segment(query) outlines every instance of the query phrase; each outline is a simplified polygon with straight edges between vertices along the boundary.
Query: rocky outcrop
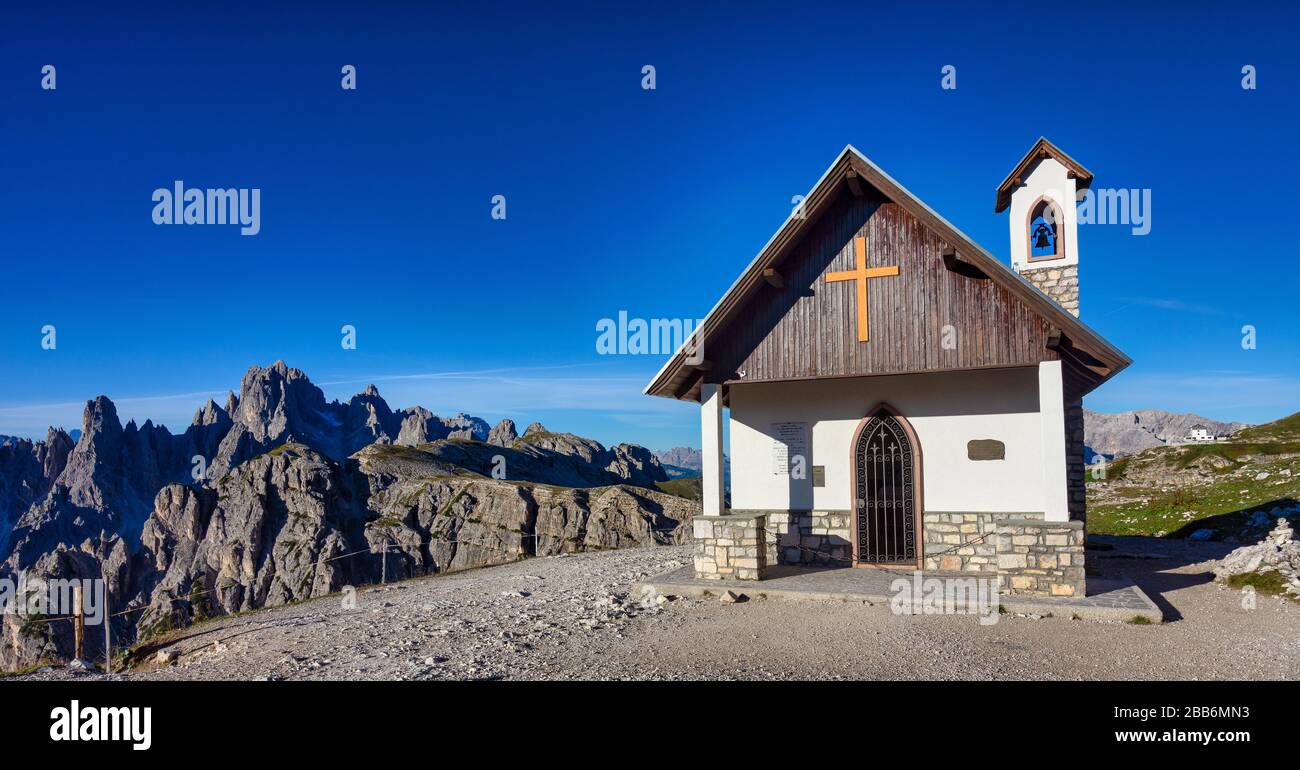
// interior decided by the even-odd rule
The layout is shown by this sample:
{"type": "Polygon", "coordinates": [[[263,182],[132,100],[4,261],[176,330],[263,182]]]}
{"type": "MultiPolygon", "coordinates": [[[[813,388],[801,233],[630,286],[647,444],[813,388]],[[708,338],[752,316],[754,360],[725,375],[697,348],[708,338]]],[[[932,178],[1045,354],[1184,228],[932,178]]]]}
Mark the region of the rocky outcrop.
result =
{"type": "MultiPolygon", "coordinates": [[[[204,463],[217,455],[221,442],[234,424],[229,412],[210,399],[203,407],[196,411],[191,425],[184,434],[185,447],[183,452],[186,463],[192,464],[195,457],[202,458],[204,463]]],[[[233,403],[233,393],[227,403],[233,403]]]]}
{"type": "Polygon", "coordinates": [[[441,420],[447,430],[447,438],[484,441],[488,438],[490,430],[488,423],[480,418],[459,413],[453,417],[441,420]]]}
{"type": "Polygon", "coordinates": [[[451,439],[485,441],[489,438],[490,432],[487,422],[482,419],[460,413],[450,418],[441,418],[422,407],[413,407],[402,412],[397,439],[394,443],[405,446],[415,446],[442,439],[451,439]]]}
{"type": "Polygon", "coordinates": [[[637,484],[646,485],[668,480],[669,476],[653,453],[641,446],[623,443],[612,447],[608,452],[608,459],[604,466],[608,472],[637,484]]]}
{"type": "MultiPolygon", "coordinates": [[[[130,555],[125,543],[119,537],[98,541],[89,540],[75,546],[60,543],[50,551],[37,557],[24,572],[21,583],[30,597],[34,591],[49,595],[37,587],[57,581],[74,580],[96,581],[103,578],[107,594],[120,597],[131,581],[130,555]]],[[[74,632],[70,623],[62,620],[50,620],[44,614],[30,615],[7,612],[0,616],[0,667],[12,669],[44,660],[65,660],[72,657],[75,647],[74,632]]],[[[103,641],[102,626],[97,626],[86,637],[83,653],[89,657],[103,659],[103,641]]],[[[112,624],[113,634],[131,634],[134,629],[132,618],[120,616],[104,618],[112,624]]]]}
{"type": "Polygon", "coordinates": [[[182,477],[184,462],[175,439],[166,429],[147,422],[139,429],[132,421],[124,428],[120,423],[113,403],[103,395],[87,403],[80,438],[62,461],[57,456],[65,447],[61,435],[47,442],[43,466],[51,470],[62,468],[52,480],[47,477],[48,493],[28,507],[13,527],[7,544],[5,568],[20,571],[60,545],[71,545],[122,533],[133,544],[152,506],[153,495],[164,482],[182,477]]]}
{"type": "Polygon", "coordinates": [[[1215,581],[1226,582],[1234,576],[1255,573],[1276,572],[1280,574],[1284,592],[1300,600],[1300,542],[1295,542],[1293,529],[1286,518],[1278,518],[1274,529],[1257,544],[1238,548],[1224,557],[1214,569],[1215,581]]]}
{"type": "Polygon", "coordinates": [[[412,458],[380,447],[369,447],[357,456],[358,467],[369,483],[368,510],[375,516],[366,526],[366,541],[377,551],[389,548],[389,579],[505,562],[521,557],[682,541],[698,505],[661,492],[624,485],[593,488],[565,488],[515,481],[447,475],[443,464],[433,459],[427,473],[413,472],[412,458]]]}
{"type": "Polygon", "coordinates": [[[141,567],[153,569],[153,579],[141,584],[138,598],[148,606],[139,623],[146,634],[189,623],[196,619],[280,604],[333,592],[366,572],[366,559],[334,558],[354,550],[353,545],[362,541],[363,510],[356,505],[341,468],[305,445],[292,444],[249,461],[215,484],[215,489],[194,490],[175,485],[163,489],[142,535],[141,567]]]}
{"type": "Polygon", "coordinates": [[[428,410],[421,407],[414,407],[405,411],[400,427],[398,437],[395,443],[402,446],[416,446],[447,437],[446,427],[438,417],[428,410]]]}
{"type": "Polygon", "coordinates": [[[394,413],[380,396],[374,385],[369,385],[363,392],[354,396],[346,405],[347,409],[343,419],[346,433],[342,439],[341,453],[346,456],[372,443],[393,443],[400,433],[403,416],[394,413]]]}
{"type": "Polygon", "coordinates": [[[47,445],[36,444],[27,440],[14,438],[0,444],[0,529],[0,551],[7,551],[8,543],[15,523],[30,507],[46,495],[49,485],[46,469],[49,465],[47,445]]]}
{"type": "Polygon", "coordinates": [[[487,439],[487,443],[501,447],[511,447],[519,437],[517,433],[515,423],[509,419],[504,419],[491,429],[487,439]]]}
{"type": "Polygon", "coordinates": [[[668,480],[669,476],[647,449],[630,445],[621,445],[609,450],[598,442],[570,434],[531,430],[508,447],[479,442],[441,441],[421,446],[418,450],[449,464],[489,477],[497,470],[506,480],[531,482],[573,487],[588,487],[624,483],[653,488],[658,482],[668,480]]]}

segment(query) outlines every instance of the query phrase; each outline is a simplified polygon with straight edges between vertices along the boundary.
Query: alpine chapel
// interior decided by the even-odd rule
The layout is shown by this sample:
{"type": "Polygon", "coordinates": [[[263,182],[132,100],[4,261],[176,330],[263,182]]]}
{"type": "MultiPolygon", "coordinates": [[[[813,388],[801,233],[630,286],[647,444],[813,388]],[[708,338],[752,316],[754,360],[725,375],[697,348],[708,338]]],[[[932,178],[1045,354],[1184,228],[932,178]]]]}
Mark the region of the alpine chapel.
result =
{"type": "Polygon", "coordinates": [[[694,522],[696,577],[761,580],[777,564],[901,568],[996,577],[1003,592],[1083,597],[1085,502],[1082,398],[1132,362],[1080,319],[1076,195],[1090,185],[1093,174],[1050,142],[1040,138],[997,188],[995,212],[1009,216],[1009,266],[979,246],[854,148],[847,146],[698,327],[695,338],[666,364],[645,390],[652,395],[699,403],[702,421],[703,513],[694,522]],[[729,491],[725,485],[724,454],[729,460],[729,491]]]}

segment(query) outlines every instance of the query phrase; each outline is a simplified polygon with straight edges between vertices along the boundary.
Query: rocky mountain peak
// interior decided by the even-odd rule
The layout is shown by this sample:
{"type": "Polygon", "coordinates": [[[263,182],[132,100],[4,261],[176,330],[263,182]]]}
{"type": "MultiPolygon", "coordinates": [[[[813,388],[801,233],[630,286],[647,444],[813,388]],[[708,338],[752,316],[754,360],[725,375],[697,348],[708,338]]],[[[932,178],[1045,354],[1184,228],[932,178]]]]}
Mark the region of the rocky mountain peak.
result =
{"type": "Polygon", "coordinates": [[[234,416],[235,422],[244,426],[259,440],[280,436],[290,424],[308,419],[324,411],[326,402],[323,394],[301,370],[287,367],[283,361],[277,361],[269,367],[250,367],[241,382],[238,416],[234,416]]]}
{"type": "Polygon", "coordinates": [[[214,472],[220,475],[241,462],[284,443],[292,436],[336,459],[342,456],[340,430],[342,422],[341,408],[335,403],[327,403],[322,391],[313,384],[304,372],[288,366],[280,359],[267,367],[251,366],[242,379],[236,410],[230,414],[234,423],[221,441],[211,465],[214,472]]]}
{"type": "MultiPolygon", "coordinates": [[[[120,454],[123,431],[115,406],[109,398],[101,395],[87,402],[83,412],[81,436],[73,450],[71,461],[80,469],[88,469],[99,458],[113,458],[120,454]]],[[[67,470],[73,470],[72,463],[67,470]]]]}
{"type": "Polygon", "coordinates": [[[114,404],[107,396],[101,395],[87,402],[83,411],[81,439],[79,443],[93,442],[98,437],[104,435],[117,435],[121,433],[122,426],[114,404]]]}
{"type": "Polygon", "coordinates": [[[211,398],[200,409],[196,411],[191,425],[204,426],[214,425],[225,421],[229,421],[229,413],[216,404],[211,398]]]}
{"type": "Polygon", "coordinates": [[[441,420],[448,431],[447,438],[467,439],[481,441],[486,441],[490,432],[490,427],[487,422],[479,418],[460,412],[453,417],[441,420]]]}
{"type": "Polygon", "coordinates": [[[45,479],[55,479],[61,474],[66,466],[68,458],[76,442],[61,428],[49,427],[44,445],[45,453],[42,459],[45,479]]]}
{"type": "Polygon", "coordinates": [[[491,430],[488,437],[487,443],[497,446],[504,447],[510,447],[518,438],[516,426],[513,420],[507,418],[502,420],[495,426],[491,430]]]}

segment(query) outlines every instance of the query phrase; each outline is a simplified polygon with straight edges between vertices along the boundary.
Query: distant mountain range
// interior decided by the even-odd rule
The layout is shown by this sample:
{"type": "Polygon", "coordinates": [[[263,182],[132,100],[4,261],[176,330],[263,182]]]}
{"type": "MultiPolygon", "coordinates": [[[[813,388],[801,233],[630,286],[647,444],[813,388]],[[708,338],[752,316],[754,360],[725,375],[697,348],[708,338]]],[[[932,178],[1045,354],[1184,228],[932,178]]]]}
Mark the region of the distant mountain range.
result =
{"type": "Polygon", "coordinates": [[[1134,454],[1149,448],[1182,442],[1194,425],[1203,425],[1216,435],[1230,435],[1250,425],[1246,423],[1217,421],[1189,413],[1175,413],[1154,409],[1115,413],[1100,413],[1084,409],[1085,441],[1089,463],[1096,454],[1112,458],[1134,454]]]}
{"type": "MultiPolygon", "coordinates": [[[[652,452],[672,479],[701,475],[702,470],[702,455],[701,450],[691,447],[676,447],[666,450],[657,450],[652,452]]],[[[729,457],[724,454],[724,477],[729,478],[729,457]]]]}
{"type": "MultiPolygon", "coordinates": [[[[657,489],[671,476],[649,450],[629,443],[611,446],[532,423],[521,437],[510,419],[493,426],[466,414],[443,419],[420,407],[392,410],[372,385],[345,402],[329,401],[304,373],[279,361],[267,367],[251,367],[223,407],[210,400],[196,411],[191,425],[179,436],[151,422],[121,424],[112,401],[102,395],[86,403],[79,439],[52,427],[44,440],[0,440],[0,575],[54,578],[106,578],[113,611],[135,610],[114,620],[114,639],[129,642],[206,617],[308,598],[378,580],[386,563],[388,579],[511,561],[524,556],[675,541],[699,505],[657,489]]],[[[0,617],[0,667],[11,668],[70,654],[69,623],[28,624],[20,615],[0,617]]],[[[91,654],[100,636],[91,634],[91,654]]]]}

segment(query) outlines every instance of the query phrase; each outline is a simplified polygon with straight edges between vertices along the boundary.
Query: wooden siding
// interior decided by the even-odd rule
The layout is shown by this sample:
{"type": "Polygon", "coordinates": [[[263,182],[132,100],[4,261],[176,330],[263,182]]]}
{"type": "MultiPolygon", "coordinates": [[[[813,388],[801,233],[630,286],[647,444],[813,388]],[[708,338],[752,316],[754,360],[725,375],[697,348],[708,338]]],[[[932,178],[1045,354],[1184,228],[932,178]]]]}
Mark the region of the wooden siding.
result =
{"type": "Polygon", "coordinates": [[[1046,346],[1051,330],[1047,321],[1008,289],[987,278],[969,277],[946,269],[942,254],[950,246],[903,208],[869,187],[864,197],[844,196],[827,208],[777,266],[784,279],[784,288],[766,286],[753,293],[732,316],[727,336],[704,352],[714,367],[705,377],[711,381],[763,381],[1028,365],[1059,357],[1046,346]],[[855,281],[825,282],[825,273],[854,269],[854,238],[865,236],[867,267],[899,266],[899,276],[870,279],[868,286],[870,340],[859,343],[856,333],[855,281]],[[956,329],[956,349],[943,349],[943,326],[951,324],[956,329]]]}

